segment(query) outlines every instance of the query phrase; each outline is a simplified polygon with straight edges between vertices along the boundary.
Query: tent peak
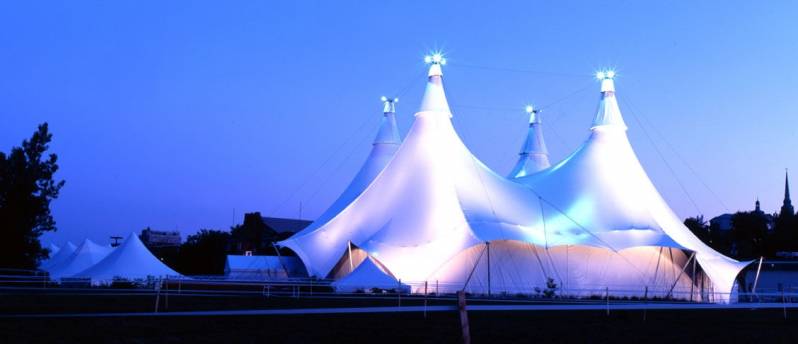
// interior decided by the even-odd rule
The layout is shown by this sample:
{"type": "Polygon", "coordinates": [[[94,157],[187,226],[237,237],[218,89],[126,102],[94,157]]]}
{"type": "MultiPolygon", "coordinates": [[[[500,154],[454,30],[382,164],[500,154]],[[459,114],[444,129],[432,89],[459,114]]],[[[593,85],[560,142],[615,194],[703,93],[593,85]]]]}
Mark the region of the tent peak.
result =
{"type": "Polygon", "coordinates": [[[389,98],[385,96],[382,96],[381,99],[384,105],[384,110],[382,111],[386,114],[391,113],[395,113],[395,104],[400,100],[397,98],[389,98]]]}
{"type": "Polygon", "coordinates": [[[426,56],[424,58],[425,63],[430,65],[428,75],[431,78],[435,76],[439,77],[443,75],[441,66],[446,64],[446,59],[441,52],[436,52],[426,56]]]}
{"type": "Polygon", "coordinates": [[[600,128],[609,128],[625,130],[627,129],[618,105],[615,95],[615,90],[614,79],[617,75],[615,71],[611,70],[598,71],[595,76],[601,83],[601,96],[598,110],[591,128],[593,130],[600,128]]]}
{"type": "Polygon", "coordinates": [[[537,124],[541,123],[541,119],[539,114],[542,110],[536,109],[531,105],[527,105],[525,108],[525,112],[530,116],[529,122],[531,127],[532,124],[537,124]]]}

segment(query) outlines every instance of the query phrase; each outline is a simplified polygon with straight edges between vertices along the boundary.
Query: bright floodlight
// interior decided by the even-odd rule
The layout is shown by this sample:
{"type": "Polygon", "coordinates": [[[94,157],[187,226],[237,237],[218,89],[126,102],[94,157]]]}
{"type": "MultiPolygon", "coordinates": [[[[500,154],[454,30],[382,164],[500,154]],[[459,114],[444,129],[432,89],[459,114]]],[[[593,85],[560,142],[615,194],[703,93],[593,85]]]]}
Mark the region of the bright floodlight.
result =
{"type": "Polygon", "coordinates": [[[398,96],[397,98],[395,98],[391,101],[395,103],[399,101],[399,100],[398,96]]]}
{"type": "Polygon", "coordinates": [[[525,111],[528,113],[533,113],[534,111],[534,110],[533,106],[529,105],[528,105],[525,107],[525,111]]]}
{"type": "Polygon", "coordinates": [[[386,102],[388,100],[387,97],[383,96],[382,95],[381,100],[382,102],[386,102]]]}
{"type": "Polygon", "coordinates": [[[433,64],[437,64],[444,65],[446,64],[446,60],[441,53],[433,53],[435,54],[425,56],[424,61],[428,64],[432,63],[433,64]]]}
{"type": "Polygon", "coordinates": [[[597,71],[599,72],[596,72],[596,78],[600,80],[602,80],[604,79],[606,75],[605,72],[601,71],[597,71]]]}
{"type": "Polygon", "coordinates": [[[615,72],[613,70],[609,70],[605,72],[606,78],[611,79],[615,77],[615,72]]]}

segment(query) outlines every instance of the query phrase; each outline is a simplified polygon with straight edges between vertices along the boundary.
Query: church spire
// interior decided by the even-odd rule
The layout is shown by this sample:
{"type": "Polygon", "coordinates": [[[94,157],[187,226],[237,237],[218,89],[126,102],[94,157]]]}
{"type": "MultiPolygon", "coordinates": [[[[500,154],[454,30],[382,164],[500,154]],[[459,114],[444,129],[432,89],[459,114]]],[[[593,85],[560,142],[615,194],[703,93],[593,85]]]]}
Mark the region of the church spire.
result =
{"type": "Polygon", "coordinates": [[[529,127],[527,137],[523,145],[519,154],[519,158],[515,166],[509,176],[511,178],[517,178],[532,174],[540,171],[549,168],[550,164],[547,149],[542,132],[540,111],[530,105],[526,107],[526,111],[529,116],[529,127]]]}
{"type": "Polygon", "coordinates": [[[783,204],[781,208],[781,216],[786,216],[784,215],[793,216],[794,214],[794,209],[791,203],[790,195],[789,190],[789,184],[788,171],[785,170],[785,192],[784,197],[783,204]]]}

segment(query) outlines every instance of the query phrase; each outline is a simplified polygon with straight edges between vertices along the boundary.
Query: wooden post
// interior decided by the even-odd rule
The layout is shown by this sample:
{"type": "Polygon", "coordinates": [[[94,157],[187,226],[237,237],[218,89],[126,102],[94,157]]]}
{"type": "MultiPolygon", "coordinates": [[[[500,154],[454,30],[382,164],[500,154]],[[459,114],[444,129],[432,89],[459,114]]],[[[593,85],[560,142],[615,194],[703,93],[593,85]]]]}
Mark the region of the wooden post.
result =
{"type": "Polygon", "coordinates": [[[693,297],[695,281],[696,279],[696,260],[693,260],[692,273],[691,279],[690,298],[690,302],[693,302],[694,297],[693,297]]]}
{"type": "Polygon", "coordinates": [[[646,307],[644,307],[643,317],[643,321],[645,322],[647,317],[647,307],[648,295],[647,297],[648,291],[648,286],[645,286],[644,299],[644,305],[645,303],[646,307]]]}
{"type": "Polygon", "coordinates": [[[165,294],[165,310],[168,311],[169,303],[169,284],[168,277],[166,277],[166,281],[165,285],[166,289],[165,294]]]}
{"type": "Polygon", "coordinates": [[[401,307],[401,294],[402,290],[401,285],[401,279],[399,279],[397,280],[398,284],[397,287],[397,291],[398,307],[401,307]]]}
{"type": "Polygon", "coordinates": [[[424,311],[423,313],[425,320],[427,316],[427,306],[428,288],[428,281],[425,281],[424,286],[424,311]]]}
{"type": "Polygon", "coordinates": [[[490,243],[486,241],[485,246],[486,244],[487,258],[487,285],[488,296],[490,299],[491,295],[491,278],[490,249],[490,243]]]}
{"type": "Polygon", "coordinates": [[[785,292],[783,287],[782,289],[782,295],[783,311],[783,315],[785,320],[787,320],[786,303],[785,296],[785,292]]]}
{"type": "Polygon", "coordinates": [[[161,281],[159,280],[158,279],[156,283],[155,281],[155,286],[154,286],[156,293],[155,305],[154,312],[157,313],[158,313],[159,300],[160,294],[160,285],[161,281]]]}
{"type": "Polygon", "coordinates": [[[458,298],[458,307],[460,318],[462,334],[463,344],[469,344],[471,343],[469,323],[467,314],[466,303],[465,291],[461,290],[457,292],[458,298]]]}

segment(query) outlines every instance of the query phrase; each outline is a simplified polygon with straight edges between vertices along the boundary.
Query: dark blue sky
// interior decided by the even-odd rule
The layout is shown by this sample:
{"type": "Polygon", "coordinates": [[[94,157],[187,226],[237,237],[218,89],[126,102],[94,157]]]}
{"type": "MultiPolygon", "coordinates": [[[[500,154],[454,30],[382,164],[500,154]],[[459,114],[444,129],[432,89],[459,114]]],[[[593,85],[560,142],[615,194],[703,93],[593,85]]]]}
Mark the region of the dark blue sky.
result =
{"type": "Polygon", "coordinates": [[[560,160],[585,140],[598,98],[598,84],[590,77],[597,68],[617,67],[617,87],[633,145],[652,179],[681,217],[703,213],[710,217],[727,210],[749,209],[758,194],[766,211],[776,211],[782,198],[784,167],[798,171],[795,100],[798,93],[798,5],[786,2],[762,6],[750,1],[685,2],[509,2],[485,6],[486,2],[294,2],[262,1],[222,3],[144,1],[6,2],[0,8],[0,149],[6,151],[30,135],[38,123],[48,120],[56,138],[51,149],[60,155],[60,176],[68,182],[53,207],[60,231],[45,236],[45,241],[79,240],[86,236],[105,243],[109,234],[123,234],[149,226],[192,233],[201,228],[227,228],[245,212],[256,211],[275,216],[298,216],[301,200],[304,218],[314,218],[337,196],[365,158],[381,115],[380,95],[399,95],[399,125],[403,135],[410,126],[424,84],[422,55],[433,49],[443,49],[450,62],[444,69],[446,88],[460,135],[478,157],[502,174],[510,170],[526,131],[525,104],[550,105],[543,114],[552,160],[560,160]],[[695,201],[695,207],[679,186],[678,178],[695,201]],[[722,204],[703,184],[715,191],[722,204]]]}

